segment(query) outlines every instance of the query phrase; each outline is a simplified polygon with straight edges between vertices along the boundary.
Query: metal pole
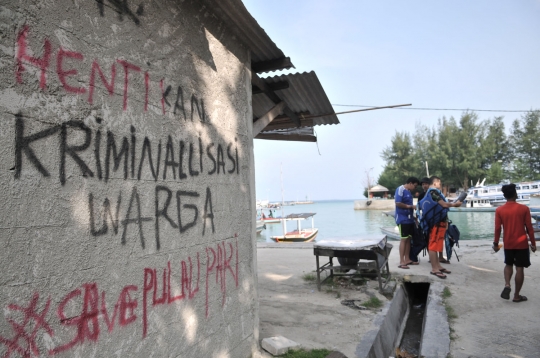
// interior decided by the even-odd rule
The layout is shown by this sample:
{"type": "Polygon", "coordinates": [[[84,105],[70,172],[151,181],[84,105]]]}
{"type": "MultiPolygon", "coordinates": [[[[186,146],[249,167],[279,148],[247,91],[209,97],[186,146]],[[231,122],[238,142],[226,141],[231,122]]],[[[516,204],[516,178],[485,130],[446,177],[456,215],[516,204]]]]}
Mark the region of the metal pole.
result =
{"type": "Polygon", "coordinates": [[[345,114],[358,112],[375,110],[382,109],[394,108],[407,106],[411,106],[413,104],[402,104],[398,105],[395,105],[378,107],[374,107],[356,110],[346,111],[340,112],[336,112],[318,115],[312,115],[302,116],[302,119],[309,119],[322,117],[326,116],[335,115],[345,114]]]}

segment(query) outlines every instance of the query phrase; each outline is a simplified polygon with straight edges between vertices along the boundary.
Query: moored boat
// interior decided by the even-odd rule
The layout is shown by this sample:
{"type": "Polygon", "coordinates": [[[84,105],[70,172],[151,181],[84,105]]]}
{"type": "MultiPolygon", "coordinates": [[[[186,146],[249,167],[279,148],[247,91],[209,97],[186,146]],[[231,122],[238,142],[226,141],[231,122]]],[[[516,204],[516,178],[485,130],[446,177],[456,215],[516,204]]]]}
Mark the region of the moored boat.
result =
{"type": "Polygon", "coordinates": [[[267,224],[279,223],[281,219],[281,216],[277,217],[274,217],[275,210],[269,210],[269,214],[267,215],[265,214],[263,210],[261,210],[260,213],[260,220],[267,224]]]}
{"type": "Polygon", "coordinates": [[[283,229],[284,235],[278,236],[272,236],[271,239],[276,242],[309,242],[313,241],[316,237],[318,233],[318,229],[314,227],[314,217],[315,213],[302,213],[298,214],[290,214],[279,220],[283,223],[283,229]],[[301,221],[310,218],[311,216],[312,222],[312,227],[309,229],[301,229],[301,221]],[[297,229],[289,232],[287,232],[286,225],[287,221],[293,221],[293,220],[297,222],[297,229]]]}
{"type": "Polygon", "coordinates": [[[470,212],[493,212],[497,209],[491,203],[488,199],[483,199],[471,198],[467,197],[463,202],[462,206],[458,207],[454,207],[450,208],[451,211],[470,212]]]}
{"type": "MultiPolygon", "coordinates": [[[[507,202],[503,195],[502,190],[502,184],[484,185],[485,178],[481,183],[477,183],[477,185],[468,189],[467,194],[468,194],[467,199],[487,199],[494,206],[498,206],[507,202]]],[[[517,202],[527,205],[529,203],[531,195],[540,194],[540,181],[531,181],[527,182],[520,182],[514,183],[516,186],[516,190],[518,195],[517,202]]]]}
{"type": "Polygon", "coordinates": [[[387,239],[392,240],[399,240],[401,239],[398,227],[396,226],[392,227],[382,227],[380,228],[382,233],[385,235],[386,235],[387,239]]]}
{"type": "Polygon", "coordinates": [[[257,220],[256,223],[256,233],[259,234],[263,231],[262,230],[266,228],[265,223],[265,222],[261,220],[257,220]]]}

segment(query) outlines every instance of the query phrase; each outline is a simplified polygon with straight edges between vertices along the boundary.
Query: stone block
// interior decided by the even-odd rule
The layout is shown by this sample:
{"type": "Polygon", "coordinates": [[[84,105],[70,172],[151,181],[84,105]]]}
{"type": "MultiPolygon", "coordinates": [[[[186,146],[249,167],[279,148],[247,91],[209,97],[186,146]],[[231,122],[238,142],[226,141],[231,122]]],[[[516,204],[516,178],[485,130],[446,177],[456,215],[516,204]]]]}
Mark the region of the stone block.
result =
{"type": "Polygon", "coordinates": [[[294,349],[299,347],[299,344],[282,336],[272,337],[264,338],[261,344],[262,348],[270,353],[275,356],[282,355],[288,352],[289,349],[294,349]]]}

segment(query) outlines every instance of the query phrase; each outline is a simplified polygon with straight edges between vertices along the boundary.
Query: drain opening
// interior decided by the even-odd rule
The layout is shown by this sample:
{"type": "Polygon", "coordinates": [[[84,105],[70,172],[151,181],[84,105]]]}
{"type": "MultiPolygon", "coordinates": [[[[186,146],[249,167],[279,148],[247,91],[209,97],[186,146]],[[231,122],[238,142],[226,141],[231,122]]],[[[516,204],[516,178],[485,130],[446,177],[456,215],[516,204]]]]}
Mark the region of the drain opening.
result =
{"type": "Polygon", "coordinates": [[[408,354],[414,356],[418,356],[420,351],[422,332],[427,299],[430,285],[429,283],[417,283],[405,282],[404,286],[409,298],[409,314],[399,347],[399,349],[403,355],[408,354]]]}

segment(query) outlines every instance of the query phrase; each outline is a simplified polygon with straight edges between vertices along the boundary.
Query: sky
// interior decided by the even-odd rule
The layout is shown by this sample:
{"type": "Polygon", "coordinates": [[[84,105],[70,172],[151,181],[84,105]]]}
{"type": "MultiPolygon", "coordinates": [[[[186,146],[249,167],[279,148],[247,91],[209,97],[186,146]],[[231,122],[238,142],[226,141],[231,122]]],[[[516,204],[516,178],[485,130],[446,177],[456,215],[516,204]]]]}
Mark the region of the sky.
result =
{"type": "MultiPolygon", "coordinates": [[[[318,143],[254,140],[256,193],[258,200],[282,201],[280,173],[282,167],[284,200],[341,200],[362,198],[368,175],[374,183],[384,168],[381,152],[390,145],[395,132],[414,132],[416,123],[434,127],[442,116],[459,118],[465,109],[506,110],[523,110],[540,109],[540,0],[474,0],[435,1],[371,0],[242,0],[248,10],[275,43],[292,61],[296,68],[285,73],[315,71],[336,112],[359,109],[336,104],[376,106],[410,104],[416,108],[458,109],[437,111],[433,110],[388,109],[339,115],[340,124],[315,127],[318,143]]],[[[525,114],[517,112],[477,112],[481,121],[504,115],[507,132],[512,122],[525,114]]],[[[283,73],[278,71],[269,75],[273,76],[283,73]]]]}

